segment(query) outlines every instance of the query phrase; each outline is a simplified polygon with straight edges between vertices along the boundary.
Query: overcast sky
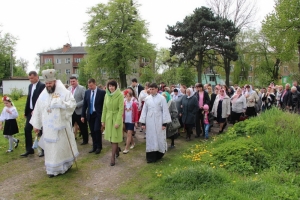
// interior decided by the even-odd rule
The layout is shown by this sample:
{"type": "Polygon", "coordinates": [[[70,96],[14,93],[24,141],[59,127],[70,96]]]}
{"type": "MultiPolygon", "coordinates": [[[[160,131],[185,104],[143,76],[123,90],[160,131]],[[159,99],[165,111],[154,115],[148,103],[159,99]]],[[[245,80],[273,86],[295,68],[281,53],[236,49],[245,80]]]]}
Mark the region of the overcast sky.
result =
{"type": "MultiPolygon", "coordinates": [[[[89,16],[86,13],[87,9],[99,3],[106,3],[108,0],[53,0],[49,1],[43,0],[9,0],[1,2],[0,21],[0,29],[5,33],[11,33],[18,38],[15,55],[18,59],[21,57],[29,61],[29,70],[34,70],[34,61],[38,53],[50,49],[62,48],[63,45],[71,42],[72,46],[80,46],[81,42],[85,43],[85,36],[82,30],[83,24],[89,20],[89,16]]],[[[166,38],[165,30],[168,25],[173,25],[178,21],[182,21],[186,15],[191,14],[196,7],[206,6],[206,0],[137,0],[140,5],[139,10],[142,18],[149,23],[149,30],[151,35],[150,42],[156,44],[158,48],[163,47],[170,47],[171,43],[166,38]]],[[[259,11],[257,14],[257,21],[255,26],[260,27],[260,22],[264,16],[272,11],[274,6],[274,0],[257,0],[259,11]]]]}

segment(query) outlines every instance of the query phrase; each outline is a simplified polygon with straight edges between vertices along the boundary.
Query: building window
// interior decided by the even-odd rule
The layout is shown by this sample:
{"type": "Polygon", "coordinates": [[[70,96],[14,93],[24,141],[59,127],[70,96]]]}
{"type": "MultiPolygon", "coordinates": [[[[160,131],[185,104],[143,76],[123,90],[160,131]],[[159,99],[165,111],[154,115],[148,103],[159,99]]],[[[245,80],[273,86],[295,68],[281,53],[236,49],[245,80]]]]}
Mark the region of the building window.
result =
{"type": "Polygon", "coordinates": [[[253,66],[250,66],[249,69],[249,71],[253,71],[253,66]]]}
{"type": "Polygon", "coordinates": [[[74,59],[75,63],[80,63],[81,59],[82,58],[76,58],[74,59]]]}
{"type": "Polygon", "coordinates": [[[56,59],[56,64],[61,64],[61,59],[56,59]]]}
{"type": "Polygon", "coordinates": [[[66,64],[70,64],[71,62],[70,63],[70,58],[66,58],[65,61],[66,64]]]}
{"type": "Polygon", "coordinates": [[[66,69],[66,74],[68,74],[69,75],[71,70],[70,69],[66,69]]]}
{"type": "Polygon", "coordinates": [[[215,76],[209,76],[209,81],[211,82],[215,82],[215,76]]]}
{"type": "Polygon", "coordinates": [[[78,74],[78,72],[79,72],[77,68],[75,69],[74,70],[74,74],[78,74]]]}
{"type": "Polygon", "coordinates": [[[249,76],[248,79],[249,82],[252,83],[252,76],[249,76]]]}
{"type": "Polygon", "coordinates": [[[137,69],[135,68],[133,68],[132,71],[132,73],[137,73],[137,69]]]}
{"type": "Polygon", "coordinates": [[[52,63],[52,59],[49,58],[44,60],[45,64],[50,63],[52,63]]]}

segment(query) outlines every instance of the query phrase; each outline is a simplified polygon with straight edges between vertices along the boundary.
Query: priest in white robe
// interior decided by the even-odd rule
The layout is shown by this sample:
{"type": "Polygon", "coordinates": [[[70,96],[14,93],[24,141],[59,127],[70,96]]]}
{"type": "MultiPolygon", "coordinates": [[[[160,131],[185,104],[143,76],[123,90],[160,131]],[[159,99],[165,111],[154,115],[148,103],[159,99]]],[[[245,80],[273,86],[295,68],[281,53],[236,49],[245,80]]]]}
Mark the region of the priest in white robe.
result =
{"type": "Polygon", "coordinates": [[[157,162],[156,161],[162,158],[167,150],[166,131],[167,123],[171,123],[171,117],[169,112],[167,103],[164,97],[158,94],[158,87],[156,83],[149,84],[150,94],[146,99],[142,111],[139,122],[143,123],[142,124],[142,128],[146,131],[146,155],[147,163],[157,162]]]}
{"type": "Polygon", "coordinates": [[[43,134],[39,141],[39,146],[44,149],[46,172],[50,178],[67,172],[71,168],[73,163],[78,155],[77,147],[72,129],[72,115],[76,107],[76,102],[73,96],[69,90],[67,90],[60,80],[56,80],[55,73],[56,73],[54,69],[48,69],[41,72],[45,81],[46,86],[40,95],[37,101],[30,122],[37,134],[43,126],[43,134]]]}

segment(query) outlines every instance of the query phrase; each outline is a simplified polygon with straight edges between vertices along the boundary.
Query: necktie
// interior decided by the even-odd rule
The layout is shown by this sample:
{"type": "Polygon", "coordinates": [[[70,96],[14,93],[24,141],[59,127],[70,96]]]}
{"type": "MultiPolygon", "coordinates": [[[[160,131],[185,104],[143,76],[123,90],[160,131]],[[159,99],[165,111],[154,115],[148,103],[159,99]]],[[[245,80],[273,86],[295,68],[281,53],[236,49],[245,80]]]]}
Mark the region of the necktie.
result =
{"type": "Polygon", "coordinates": [[[92,96],[90,100],[90,114],[94,113],[93,112],[93,108],[94,96],[94,91],[92,91],[92,96]]]}
{"type": "Polygon", "coordinates": [[[74,94],[74,92],[75,88],[73,86],[72,88],[72,92],[71,90],[72,94],[74,94]]]}

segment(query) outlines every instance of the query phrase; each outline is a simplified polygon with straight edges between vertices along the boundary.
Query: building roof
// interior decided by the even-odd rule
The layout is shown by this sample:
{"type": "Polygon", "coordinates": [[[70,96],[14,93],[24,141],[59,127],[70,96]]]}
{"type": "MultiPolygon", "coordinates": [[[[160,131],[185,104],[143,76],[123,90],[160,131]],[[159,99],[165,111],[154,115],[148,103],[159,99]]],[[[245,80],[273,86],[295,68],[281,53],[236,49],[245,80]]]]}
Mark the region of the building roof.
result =
{"type": "Polygon", "coordinates": [[[64,48],[62,48],[55,50],[48,51],[46,52],[38,53],[38,55],[64,55],[81,54],[87,54],[87,53],[84,48],[86,47],[80,46],[74,46],[73,48],[73,46],[69,48],[64,52],[64,50],[63,52],[64,48]]]}

